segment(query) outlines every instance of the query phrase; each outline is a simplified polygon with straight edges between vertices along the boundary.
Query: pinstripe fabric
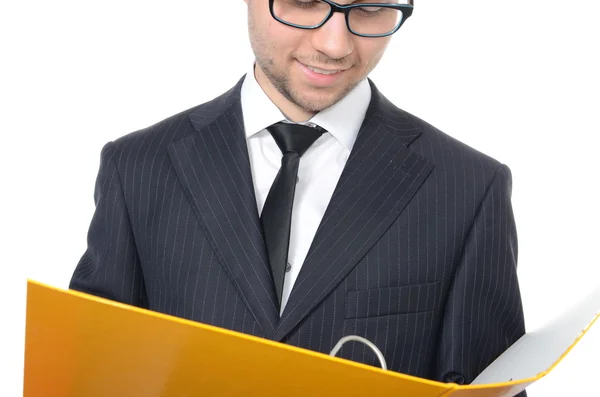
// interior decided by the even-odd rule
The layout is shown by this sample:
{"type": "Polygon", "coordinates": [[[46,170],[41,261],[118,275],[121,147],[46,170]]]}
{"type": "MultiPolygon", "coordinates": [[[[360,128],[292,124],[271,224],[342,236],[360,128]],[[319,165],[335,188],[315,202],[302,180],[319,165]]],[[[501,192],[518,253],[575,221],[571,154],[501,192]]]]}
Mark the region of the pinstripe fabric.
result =
{"type": "MultiPolygon", "coordinates": [[[[257,211],[243,127],[240,94],[242,80],[229,91],[211,101],[109,143],[103,148],[94,197],[96,205],[88,236],[88,247],[73,273],[71,288],[103,297],[317,351],[328,352],[343,335],[354,334],[368,338],[381,349],[391,370],[437,380],[470,383],[482,369],[526,332],[517,277],[517,236],[511,206],[511,173],[507,166],[465,145],[390,103],[370,80],[373,96],[355,145],[315,237],[283,315],[279,318],[257,211]]],[[[377,366],[377,360],[366,347],[347,343],[339,356],[377,366]]]]}

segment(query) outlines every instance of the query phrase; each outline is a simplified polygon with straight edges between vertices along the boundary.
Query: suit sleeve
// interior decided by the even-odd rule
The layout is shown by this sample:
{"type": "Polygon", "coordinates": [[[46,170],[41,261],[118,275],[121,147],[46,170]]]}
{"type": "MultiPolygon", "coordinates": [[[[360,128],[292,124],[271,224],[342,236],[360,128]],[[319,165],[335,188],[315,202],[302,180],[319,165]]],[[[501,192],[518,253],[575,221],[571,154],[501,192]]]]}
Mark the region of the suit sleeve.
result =
{"type": "Polygon", "coordinates": [[[140,307],[147,307],[143,277],[135,241],[115,159],[119,153],[114,148],[112,143],[107,143],[102,150],[99,171],[96,180],[94,194],[95,209],[87,235],[87,248],[77,264],[69,284],[69,288],[108,299],[140,307]]]}
{"type": "MultiPolygon", "coordinates": [[[[442,381],[468,385],[493,361],[525,333],[525,326],[523,309],[517,274],[518,243],[517,234],[511,201],[512,189],[512,177],[510,169],[504,165],[499,165],[481,203],[466,239],[447,298],[444,317],[438,346],[436,378],[442,381]]],[[[525,391],[517,396],[526,397],[525,391]]]]}

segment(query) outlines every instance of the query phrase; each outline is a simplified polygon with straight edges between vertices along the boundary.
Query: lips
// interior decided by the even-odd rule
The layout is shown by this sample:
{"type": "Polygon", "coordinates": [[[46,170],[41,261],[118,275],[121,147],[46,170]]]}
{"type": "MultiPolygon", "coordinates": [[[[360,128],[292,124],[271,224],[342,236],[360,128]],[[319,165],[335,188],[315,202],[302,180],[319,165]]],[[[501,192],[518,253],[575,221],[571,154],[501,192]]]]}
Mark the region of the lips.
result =
{"type": "Polygon", "coordinates": [[[329,75],[339,73],[343,70],[339,69],[341,70],[331,70],[323,69],[307,65],[305,65],[308,69],[316,73],[327,75],[329,75]]]}
{"type": "Polygon", "coordinates": [[[328,87],[332,87],[338,83],[349,69],[325,69],[307,65],[299,61],[295,61],[304,77],[305,81],[314,87],[320,87],[324,88],[328,87]]]}

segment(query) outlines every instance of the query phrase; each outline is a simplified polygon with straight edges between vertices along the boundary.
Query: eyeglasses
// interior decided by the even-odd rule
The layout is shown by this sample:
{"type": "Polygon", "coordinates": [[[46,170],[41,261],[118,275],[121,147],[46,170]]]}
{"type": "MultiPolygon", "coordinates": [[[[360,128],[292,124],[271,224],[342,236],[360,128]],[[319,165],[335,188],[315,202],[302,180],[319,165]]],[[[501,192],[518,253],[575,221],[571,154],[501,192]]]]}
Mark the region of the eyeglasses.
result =
{"type": "Polygon", "coordinates": [[[340,5],[328,0],[270,0],[270,11],[273,18],[282,23],[289,26],[302,29],[316,29],[321,27],[332,17],[335,12],[345,13],[346,24],[350,32],[360,37],[383,37],[393,35],[411,15],[414,7],[413,0],[408,0],[408,4],[399,4],[399,0],[392,0],[385,3],[368,2],[360,2],[348,5],[340,5]]]}

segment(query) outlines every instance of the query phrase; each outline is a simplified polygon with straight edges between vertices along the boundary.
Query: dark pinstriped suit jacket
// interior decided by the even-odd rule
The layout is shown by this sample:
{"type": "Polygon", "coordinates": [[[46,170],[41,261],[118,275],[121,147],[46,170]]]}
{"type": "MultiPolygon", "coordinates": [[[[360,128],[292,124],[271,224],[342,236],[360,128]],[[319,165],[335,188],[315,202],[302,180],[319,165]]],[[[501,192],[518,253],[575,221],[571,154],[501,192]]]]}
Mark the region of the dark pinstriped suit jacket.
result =
{"type": "MultiPolygon", "coordinates": [[[[525,332],[517,274],[517,238],[511,205],[511,173],[505,165],[471,148],[394,106],[372,84],[372,100],[354,147],[306,259],[281,319],[278,315],[256,203],[243,126],[240,91],[243,78],[232,89],[213,100],[107,144],[103,149],[95,193],[96,210],[88,234],[88,247],[73,273],[70,288],[121,302],[326,353],[345,335],[354,334],[368,338],[382,350],[390,369],[430,379],[467,383],[525,332]]],[[[379,365],[374,355],[362,345],[347,343],[339,356],[372,365],[379,365]]]]}

